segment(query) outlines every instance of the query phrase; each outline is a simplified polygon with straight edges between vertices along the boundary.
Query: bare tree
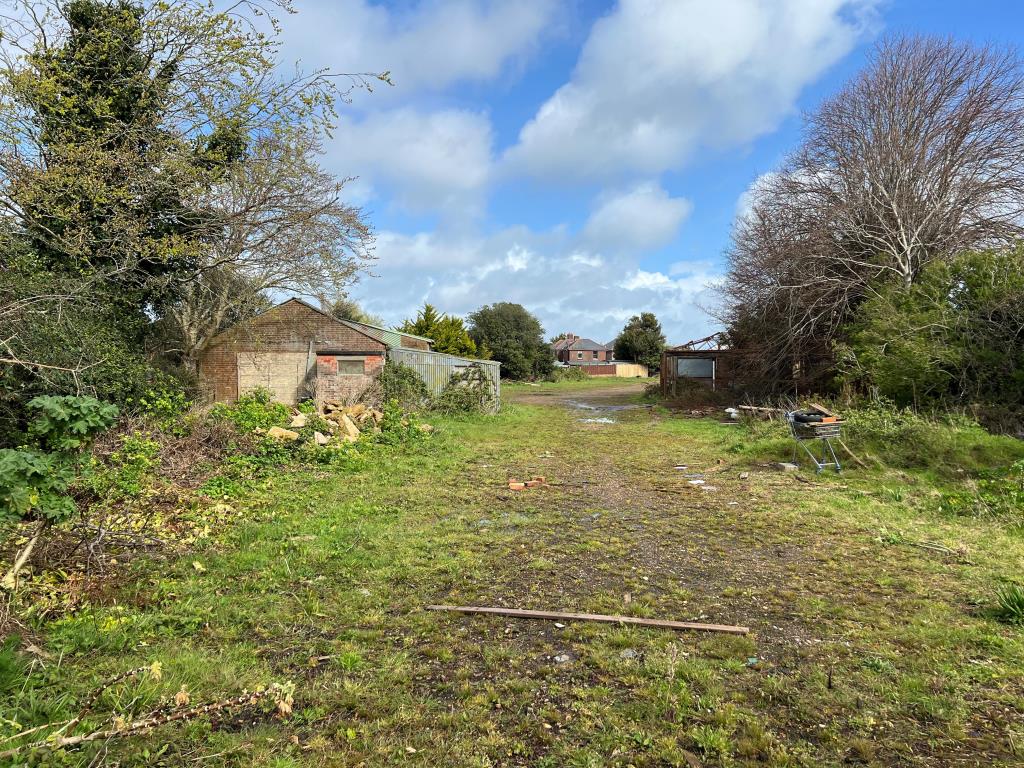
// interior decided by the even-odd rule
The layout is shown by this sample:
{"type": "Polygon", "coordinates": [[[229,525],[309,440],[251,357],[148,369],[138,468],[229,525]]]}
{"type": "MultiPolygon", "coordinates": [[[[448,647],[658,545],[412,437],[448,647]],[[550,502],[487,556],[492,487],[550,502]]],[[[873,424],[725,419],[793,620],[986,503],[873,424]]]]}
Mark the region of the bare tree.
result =
{"type": "Polygon", "coordinates": [[[778,173],[770,174],[754,192],[752,208],[736,224],[721,317],[737,336],[757,337],[767,359],[761,361],[766,371],[802,364],[800,348],[812,348],[815,355],[827,355],[830,343],[857,306],[880,284],[895,281],[909,287],[927,263],[948,258],[965,250],[1009,246],[1024,234],[1024,69],[1012,51],[934,38],[902,37],[881,42],[865,69],[806,120],[804,142],[778,173]]]}
{"type": "MultiPolygon", "coordinates": [[[[280,26],[273,13],[291,13],[288,0],[239,0],[217,9],[200,0],[104,6],[112,13],[137,14],[138,39],[126,34],[117,39],[139,66],[133,76],[111,76],[93,56],[63,56],[77,44],[75,18],[89,9],[63,0],[0,0],[0,272],[0,376],[34,379],[62,373],[76,378],[98,361],[80,342],[91,334],[76,328],[77,318],[96,309],[102,290],[112,286],[142,293],[142,313],[150,318],[174,286],[193,292],[210,288],[200,280],[180,281],[196,263],[204,273],[235,263],[219,240],[253,224],[257,201],[232,199],[244,185],[237,162],[226,183],[223,166],[243,149],[255,146],[256,163],[296,164],[283,149],[308,159],[311,147],[294,146],[296,129],[316,137],[330,128],[338,101],[348,101],[353,90],[390,82],[389,74],[288,70],[280,66],[280,26]],[[54,82],[54,64],[95,68],[94,79],[54,82]],[[72,98],[75,87],[107,89],[109,98],[72,98]],[[139,101],[155,104],[144,120],[125,119],[139,101]],[[27,241],[50,260],[45,263],[16,251],[27,241]],[[81,110],[98,112],[75,121],[59,113],[81,110]],[[37,327],[32,318],[46,319],[48,335],[27,332],[37,327]],[[160,284],[161,262],[169,262],[167,282],[160,284]],[[91,194],[98,202],[81,204],[91,194]]],[[[359,216],[338,202],[338,184],[317,168],[302,189],[287,190],[295,203],[302,192],[310,193],[304,220],[328,221],[359,216]]],[[[279,225],[273,237],[298,242],[291,228],[279,225]]],[[[264,234],[273,226],[281,207],[261,218],[264,234]]],[[[285,204],[270,194],[263,201],[271,207],[285,204]]],[[[364,238],[349,221],[351,242],[364,238]]],[[[213,284],[238,286],[238,279],[218,279],[213,284]]]]}
{"type": "Polygon", "coordinates": [[[186,367],[194,371],[199,355],[219,330],[265,306],[268,296],[285,292],[310,297],[341,295],[372,259],[372,233],[359,208],[345,204],[341,197],[346,180],[339,181],[317,165],[320,143],[312,131],[296,130],[260,138],[247,160],[232,167],[223,182],[213,187],[207,203],[221,229],[203,258],[198,276],[175,292],[180,298],[165,309],[164,316],[186,367]]]}

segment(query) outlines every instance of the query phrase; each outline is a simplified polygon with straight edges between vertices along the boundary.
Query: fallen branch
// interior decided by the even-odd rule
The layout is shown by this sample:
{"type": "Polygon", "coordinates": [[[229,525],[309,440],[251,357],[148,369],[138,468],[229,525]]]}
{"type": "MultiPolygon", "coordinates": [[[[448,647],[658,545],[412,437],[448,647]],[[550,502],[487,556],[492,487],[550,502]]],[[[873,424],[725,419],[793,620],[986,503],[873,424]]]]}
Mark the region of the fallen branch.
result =
{"type": "Polygon", "coordinates": [[[868,468],[867,464],[854,454],[845,443],[845,442],[836,437],[836,441],[849,457],[859,466],[866,469],[868,468]]]}
{"type": "Polygon", "coordinates": [[[485,607],[437,605],[427,605],[426,610],[488,614],[522,618],[561,620],[575,620],[647,626],[683,630],[714,632],[742,635],[749,633],[749,627],[651,619],[627,616],[583,613],[554,612],[520,609],[485,607]]]}
{"type": "Polygon", "coordinates": [[[41,536],[49,521],[44,518],[37,521],[35,529],[31,535],[28,542],[16,558],[11,568],[8,570],[0,584],[0,589],[10,590],[13,591],[17,586],[17,575],[27,561],[41,536]]]}
{"type": "MultiPolygon", "coordinates": [[[[11,748],[0,753],[0,760],[12,757],[24,750],[44,748],[74,748],[86,743],[139,734],[170,723],[194,718],[244,706],[251,706],[270,696],[275,699],[280,714],[288,714],[291,710],[291,696],[286,688],[275,684],[262,691],[254,692],[245,692],[238,696],[174,711],[153,711],[132,722],[124,722],[115,717],[113,727],[96,730],[86,734],[62,736],[52,734],[43,739],[11,748]]],[[[138,669],[118,677],[124,679],[138,673],[138,669]]]]}

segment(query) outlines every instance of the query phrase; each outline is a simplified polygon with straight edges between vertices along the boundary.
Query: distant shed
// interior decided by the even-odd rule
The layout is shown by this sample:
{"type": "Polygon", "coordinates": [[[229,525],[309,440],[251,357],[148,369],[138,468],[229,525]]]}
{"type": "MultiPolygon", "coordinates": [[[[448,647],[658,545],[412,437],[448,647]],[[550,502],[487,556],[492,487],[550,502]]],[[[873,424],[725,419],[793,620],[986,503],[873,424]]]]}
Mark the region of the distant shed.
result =
{"type": "Polygon", "coordinates": [[[733,384],[735,351],[721,345],[721,336],[716,334],[709,337],[668,349],[663,352],[660,379],[662,394],[668,396],[679,394],[681,387],[692,384],[705,386],[714,391],[730,388],[733,384]]]}

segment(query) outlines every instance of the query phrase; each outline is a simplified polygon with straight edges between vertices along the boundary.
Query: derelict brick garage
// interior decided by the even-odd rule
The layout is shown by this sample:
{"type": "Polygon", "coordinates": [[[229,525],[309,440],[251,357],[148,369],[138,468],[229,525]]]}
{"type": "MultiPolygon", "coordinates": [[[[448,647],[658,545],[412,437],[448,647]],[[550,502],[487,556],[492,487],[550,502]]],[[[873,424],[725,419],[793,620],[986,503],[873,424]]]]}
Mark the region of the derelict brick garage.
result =
{"type": "Polygon", "coordinates": [[[288,403],[295,403],[304,399],[304,392],[307,387],[307,364],[308,354],[304,352],[253,352],[241,351],[236,353],[237,380],[239,394],[261,387],[267,389],[273,393],[275,400],[288,403]]]}
{"type": "Polygon", "coordinates": [[[258,386],[270,389],[275,398],[287,403],[294,403],[317,394],[318,355],[362,362],[362,371],[352,376],[347,375],[349,363],[342,365],[342,373],[329,384],[332,390],[352,398],[375,377],[386,355],[387,344],[299,300],[290,299],[245,323],[218,334],[200,358],[199,372],[201,385],[209,400],[229,402],[258,386]]]}

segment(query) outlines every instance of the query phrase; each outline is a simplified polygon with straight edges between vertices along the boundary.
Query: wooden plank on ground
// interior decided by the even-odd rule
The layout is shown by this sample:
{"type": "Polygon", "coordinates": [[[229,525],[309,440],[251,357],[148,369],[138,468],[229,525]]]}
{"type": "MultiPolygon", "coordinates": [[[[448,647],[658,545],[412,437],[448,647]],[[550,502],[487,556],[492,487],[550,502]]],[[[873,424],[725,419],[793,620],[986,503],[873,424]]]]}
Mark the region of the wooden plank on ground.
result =
{"type": "Polygon", "coordinates": [[[749,627],[653,619],[628,616],[532,610],[523,609],[469,606],[428,605],[426,610],[487,614],[521,618],[557,620],[574,620],[626,624],[682,630],[726,633],[740,635],[749,633],[749,627]]]}

